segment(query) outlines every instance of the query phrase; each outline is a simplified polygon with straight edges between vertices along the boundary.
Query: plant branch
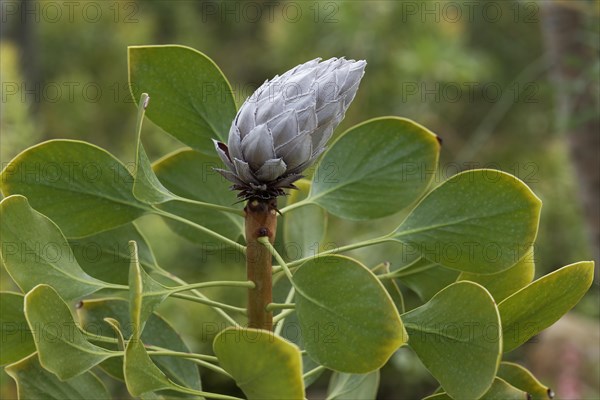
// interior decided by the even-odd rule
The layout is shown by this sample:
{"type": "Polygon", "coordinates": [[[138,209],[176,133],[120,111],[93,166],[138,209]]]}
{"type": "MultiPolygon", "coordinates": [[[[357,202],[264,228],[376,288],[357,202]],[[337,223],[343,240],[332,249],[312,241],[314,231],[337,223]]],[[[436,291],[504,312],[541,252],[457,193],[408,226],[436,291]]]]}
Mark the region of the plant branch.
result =
{"type": "Polygon", "coordinates": [[[171,294],[190,290],[209,287],[234,287],[249,288],[251,289],[255,287],[255,284],[251,281],[211,281],[209,282],[203,282],[192,284],[183,285],[178,287],[174,287],[168,288],[169,293],[171,294]]]}
{"type": "MultiPolygon", "coordinates": [[[[233,326],[239,326],[239,324],[228,314],[222,309],[216,306],[212,306],[213,310],[223,317],[223,318],[233,326]]],[[[157,272],[174,282],[184,285],[188,285],[186,281],[168,272],[161,269],[162,270],[157,270],[157,272]]],[[[204,295],[196,289],[192,289],[192,293],[201,299],[210,300],[204,295]]]]}
{"type": "MultiPolygon", "coordinates": [[[[286,317],[294,312],[296,310],[285,310],[280,313],[274,317],[273,321],[276,326],[275,330],[275,334],[281,336],[281,332],[282,332],[286,317]]],[[[285,303],[290,303],[293,301],[295,293],[295,288],[292,286],[289,291],[285,301],[285,303]]]]}
{"type": "Polygon", "coordinates": [[[213,364],[210,363],[203,360],[195,359],[189,359],[189,361],[193,362],[201,366],[221,374],[231,379],[233,379],[233,377],[222,368],[213,364]]]}
{"type": "Polygon", "coordinates": [[[260,238],[259,237],[258,242],[267,248],[272,256],[276,259],[282,269],[290,281],[291,283],[293,278],[293,277],[291,272],[287,264],[269,241],[264,238],[260,238]]]}
{"type": "Polygon", "coordinates": [[[246,247],[201,225],[200,225],[171,213],[166,212],[155,207],[153,207],[155,213],[159,215],[191,226],[229,245],[244,254],[246,253],[246,247]]]}
{"type": "Polygon", "coordinates": [[[245,215],[243,210],[238,209],[230,207],[209,203],[198,201],[192,199],[176,196],[175,200],[195,205],[201,207],[218,211],[225,212],[243,217],[245,215]]]}
{"type": "Polygon", "coordinates": [[[267,311],[282,310],[291,310],[295,309],[295,304],[291,303],[271,303],[266,306],[267,311]]]}
{"type": "Polygon", "coordinates": [[[315,375],[326,369],[324,366],[320,365],[307,372],[303,375],[303,379],[306,379],[315,375]]]}
{"type": "Polygon", "coordinates": [[[294,209],[311,204],[313,203],[307,198],[289,205],[280,210],[281,214],[284,214],[294,209]]]}
{"type": "MultiPolygon", "coordinates": [[[[295,267],[311,259],[331,254],[335,254],[344,252],[360,248],[380,244],[389,241],[395,241],[389,235],[385,235],[380,237],[359,242],[324,251],[311,256],[306,257],[287,263],[288,270],[292,270],[294,266],[295,267]]],[[[283,267],[280,262],[280,265],[273,268],[273,273],[277,273],[281,271],[283,267]]]]}
{"type": "Polygon", "coordinates": [[[207,305],[212,307],[216,307],[225,310],[227,310],[245,315],[247,314],[247,309],[243,308],[232,306],[228,304],[215,301],[206,298],[202,298],[194,296],[187,295],[179,293],[173,293],[172,297],[188,300],[194,302],[207,305]]]}

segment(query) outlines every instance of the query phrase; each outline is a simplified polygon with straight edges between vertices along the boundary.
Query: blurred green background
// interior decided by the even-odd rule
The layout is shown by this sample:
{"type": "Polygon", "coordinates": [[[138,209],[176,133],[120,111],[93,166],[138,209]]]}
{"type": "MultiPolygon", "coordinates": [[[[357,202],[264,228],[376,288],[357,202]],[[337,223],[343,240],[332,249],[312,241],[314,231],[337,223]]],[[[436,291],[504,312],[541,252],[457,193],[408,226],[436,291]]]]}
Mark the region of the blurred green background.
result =
{"type": "MultiPolygon", "coordinates": [[[[599,3],[595,1],[430,1],[225,1],[2,1],[0,47],[2,84],[0,162],[4,165],[24,148],[51,138],[81,139],[104,147],[126,162],[133,160],[135,111],[127,86],[127,45],[184,44],[204,52],[218,64],[232,84],[239,105],[265,80],[311,58],[348,57],[369,62],[358,94],[338,132],[366,119],[389,114],[411,118],[444,138],[439,174],[442,179],[468,168],[494,167],[516,175],[526,182],[545,203],[535,253],[538,276],[575,261],[598,258],[597,219],[598,200],[582,189],[591,179],[574,160],[587,160],[583,170],[598,169],[598,147],[588,146],[584,158],[572,152],[573,135],[600,135],[598,131],[590,133],[590,127],[598,127],[599,101],[599,3]],[[568,29],[556,24],[560,17],[575,18],[575,25],[568,29]],[[553,33],[558,32],[576,40],[557,44],[553,33]]],[[[553,387],[560,398],[600,398],[599,290],[597,277],[593,288],[573,313],[511,357],[524,363],[553,387]]],[[[158,218],[146,217],[141,222],[162,266],[193,282],[214,277],[237,279],[244,274],[241,263],[222,266],[201,253],[200,249],[173,234],[158,218]]],[[[381,399],[417,399],[435,389],[434,381],[410,351],[401,349],[382,372],[381,399]]],[[[184,306],[179,302],[166,302],[160,312],[181,329],[187,342],[196,350],[207,349],[207,338],[194,327],[219,318],[201,306],[184,306]]],[[[357,224],[331,218],[327,240],[334,243],[351,241],[346,232],[355,232],[357,240],[397,225],[401,215],[386,220],[357,224]]],[[[154,160],[181,145],[148,121],[143,132],[146,148],[154,160]]],[[[0,398],[16,398],[11,379],[1,373],[0,398]]],[[[229,384],[203,370],[204,387],[212,389],[229,384]]],[[[391,254],[384,249],[356,254],[366,259],[384,260],[391,254]]],[[[327,382],[324,377],[311,389],[310,398],[320,398],[327,382]]],[[[243,293],[216,293],[219,297],[243,305],[243,293]]],[[[2,290],[13,289],[12,282],[2,270],[2,290]]]]}

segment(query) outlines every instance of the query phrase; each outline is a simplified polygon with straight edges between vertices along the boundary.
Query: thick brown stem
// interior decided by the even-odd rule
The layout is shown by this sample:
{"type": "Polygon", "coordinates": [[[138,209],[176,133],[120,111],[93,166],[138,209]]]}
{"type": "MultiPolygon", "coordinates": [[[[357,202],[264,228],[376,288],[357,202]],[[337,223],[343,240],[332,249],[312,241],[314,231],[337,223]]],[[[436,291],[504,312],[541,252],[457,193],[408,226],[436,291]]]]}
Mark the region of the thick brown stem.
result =
{"type": "Polygon", "coordinates": [[[273,245],[275,239],[277,222],[277,199],[266,200],[258,199],[250,199],[245,208],[245,232],[247,245],[246,256],[248,279],[255,283],[255,288],[248,291],[248,327],[268,330],[272,330],[272,312],[266,310],[266,306],[272,302],[272,256],[268,249],[257,241],[259,237],[267,236],[273,245]]]}

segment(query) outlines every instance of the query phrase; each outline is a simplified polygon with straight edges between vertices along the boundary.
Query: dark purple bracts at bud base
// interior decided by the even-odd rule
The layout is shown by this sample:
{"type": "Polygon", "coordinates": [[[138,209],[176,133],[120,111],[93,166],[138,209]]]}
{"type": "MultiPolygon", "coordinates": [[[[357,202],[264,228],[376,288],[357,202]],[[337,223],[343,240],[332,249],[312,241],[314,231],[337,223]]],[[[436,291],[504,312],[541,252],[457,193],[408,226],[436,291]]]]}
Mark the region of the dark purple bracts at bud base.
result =
{"type": "Polygon", "coordinates": [[[322,62],[316,59],[300,65],[260,86],[242,105],[231,126],[227,145],[215,141],[216,150],[228,169],[217,169],[225,178],[234,183],[232,189],[241,191],[237,196],[244,199],[256,198],[269,199],[285,194],[283,189],[294,189],[293,183],[302,177],[301,173],[321,155],[335,128],[339,125],[355,95],[364,72],[366,62],[333,58],[322,62]]]}

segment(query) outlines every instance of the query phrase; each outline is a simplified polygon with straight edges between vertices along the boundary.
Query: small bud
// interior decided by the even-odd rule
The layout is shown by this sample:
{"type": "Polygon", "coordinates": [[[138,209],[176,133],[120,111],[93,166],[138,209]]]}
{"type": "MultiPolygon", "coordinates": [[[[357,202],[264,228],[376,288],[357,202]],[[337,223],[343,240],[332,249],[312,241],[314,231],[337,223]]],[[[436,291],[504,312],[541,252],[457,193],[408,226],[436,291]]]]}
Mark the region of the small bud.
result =
{"type": "Polygon", "coordinates": [[[237,196],[243,199],[256,198],[269,199],[285,194],[283,190],[297,188],[292,184],[302,177],[301,173],[321,155],[335,128],[339,125],[355,95],[363,75],[366,62],[333,58],[322,62],[316,59],[300,65],[262,85],[242,105],[230,128],[228,144],[215,141],[215,149],[227,168],[216,170],[233,183],[232,189],[241,191],[237,196]]]}

